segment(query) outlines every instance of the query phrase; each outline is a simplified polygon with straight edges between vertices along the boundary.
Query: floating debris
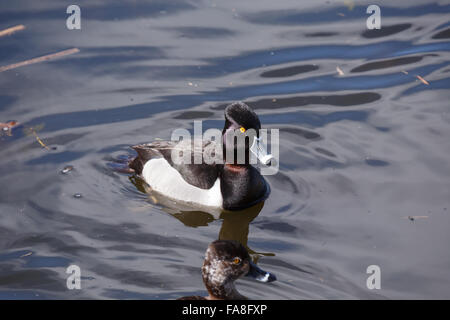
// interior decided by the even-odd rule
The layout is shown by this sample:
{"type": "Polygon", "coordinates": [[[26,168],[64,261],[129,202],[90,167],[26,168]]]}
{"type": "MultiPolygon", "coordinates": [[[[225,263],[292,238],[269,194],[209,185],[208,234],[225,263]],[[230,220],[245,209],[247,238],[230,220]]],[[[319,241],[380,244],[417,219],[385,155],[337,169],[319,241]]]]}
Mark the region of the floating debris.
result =
{"type": "Polygon", "coordinates": [[[409,217],[405,217],[407,218],[411,221],[415,221],[416,219],[420,219],[429,218],[429,216],[407,216],[409,217]]]}
{"type": "Polygon", "coordinates": [[[33,134],[40,145],[44,148],[48,150],[50,150],[50,148],[42,141],[34,130],[32,130],[32,134],[33,134]]]}
{"type": "Polygon", "coordinates": [[[0,31],[0,37],[10,35],[18,31],[24,30],[25,28],[25,26],[23,25],[16,25],[18,26],[11,27],[0,31]]]}
{"type": "Polygon", "coordinates": [[[20,256],[20,258],[26,257],[31,255],[34,253],[30,251],[30,252],[27,253],[20,256]]]}
{"type": "Polygon", "coordinates": [[[429,85],[429,82],[427,81],[419,75],[416,76],[417,78],[418,79],[423,83],[426,85],[429,85]]]}
{"type": "Polygon", "coordinates": [[[51,150],[55,150],[58,148],[54,147],[50,148],[43,142],[37,134],[37,132],[44,128],[44,124],[40,124],[32,127],[28,127],[23,130],[25,135],[29,136],[32,135],[36,138],[37,142],[44,148],[48,150],[53,149],[51,150]]]}
{"type": "Polygon", "coordinates": [[[354,0],[345,0],[344,3],[344,5],[349,9],[347,10],[352,11],[355,6],[355,4],[354,0]]]}
{"type": "Polygon", "coordinates": [[[17,63],[11,64],[6,66],[0,67],[0,72],[1,72],[20,67],[45,61],[57,58],[63,56],[72,54],[77,53],[80,51],[78,48],[74,48],[70,49],[51,54],[27,60],[17,63]]]}
{"type": "Polygon", "coordinates": [[[69,165],[65,167],[61,170],[61,171],[62,174],[66,174],[73,170],[74,168],[73,166],[69,165]]]}
{"type": "Polygon", "coordinates": [[[72,196],[77,199],[83,198],[81,197],[83,196],[79,193],[77,193],[72,196]]]}
{"type": "Polygon", "coordinates": [[[42,130],[45,126],[42,122],[41,124],[35,125],[32,127],[25,127],[23,130],[24,135],[29,136],[33,135],[33,131],[37,133],[38,132],[42,130]]]}
{"type": "Polygon", "coordinates": [[[10,136],[12,135],[11,132],[12,129],[20,124],[19,122],[15,121],[10,121],[6,123],[1,123],[0,121],[0,126],[2,133],[3,131],[6,135],[10,136]]]}
{"type": "Polygon", "coordinates": [[[0,121],[0,127],[2,127],[2,130],[6,131],[7,130],[11,129],[19,125],[19,122],[15,121],[10,121],[6,123],[1,123],[0,121]]]}
{"type": "Polygon", "coordinates": [[[408,74],[408,72],[404,70],[400,71],[406,75],[408,74]]]}
{"type": "Polygon", "coordinates": [[[40,145],[44,148],[48,150],[50,150],[50,149],[47,145],[46,146],[44,142],[43,144],[43,142],[36,134],[36,139],[40,145]]]}
{"type": "Polygon", "coordinates": [[[341,76],[345,75],[341,68],[338,66],[337,65],[336,70],[340,76],[341,76]]]}

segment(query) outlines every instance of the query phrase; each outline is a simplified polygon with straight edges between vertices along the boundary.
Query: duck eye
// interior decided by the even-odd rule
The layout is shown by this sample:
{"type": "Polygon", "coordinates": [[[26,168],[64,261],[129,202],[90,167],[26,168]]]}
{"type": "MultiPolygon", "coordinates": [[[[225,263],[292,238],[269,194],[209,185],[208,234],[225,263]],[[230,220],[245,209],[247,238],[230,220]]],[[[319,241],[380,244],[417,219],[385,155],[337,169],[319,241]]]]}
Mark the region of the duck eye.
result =
{"type": "Polygon", "coordinates": [[[240,132],[244,133],[246,130],[244,127],[241,127],[240,130],[240,132]]]}
{"type": "Polygon", "coordinates": [[[233,260],[233,264],[235,264],[236,265],[241,263],[241,259],[239,257],[235,257],[233,260]]]}

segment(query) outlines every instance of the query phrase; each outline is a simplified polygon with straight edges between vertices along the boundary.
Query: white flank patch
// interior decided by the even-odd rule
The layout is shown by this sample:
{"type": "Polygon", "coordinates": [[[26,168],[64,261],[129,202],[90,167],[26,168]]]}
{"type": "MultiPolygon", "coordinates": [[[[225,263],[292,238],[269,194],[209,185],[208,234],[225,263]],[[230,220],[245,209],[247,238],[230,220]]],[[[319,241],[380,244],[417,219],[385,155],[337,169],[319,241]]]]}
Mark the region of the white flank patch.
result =
{"type": "Polygon", "coordinates": [[[220,179],[218,178],[210,189],[202,189],[195,186],[191,185],[184,180],[179,172],[175,169],[163,158],[150,159],[145,164],[142,173],[143,178],[150,186],[154,190],[168,197],[185,202],[211,207],[217,207],[221,208],[223,203],[223,199],[221,194],[220,179]]]}
{"type": "Polygon", "coordinates": [[[264,278],[261,279],[262,282],[267,282],[270,276],[270,274],[266,272],[266,273],[264,277],[264,278]]]}

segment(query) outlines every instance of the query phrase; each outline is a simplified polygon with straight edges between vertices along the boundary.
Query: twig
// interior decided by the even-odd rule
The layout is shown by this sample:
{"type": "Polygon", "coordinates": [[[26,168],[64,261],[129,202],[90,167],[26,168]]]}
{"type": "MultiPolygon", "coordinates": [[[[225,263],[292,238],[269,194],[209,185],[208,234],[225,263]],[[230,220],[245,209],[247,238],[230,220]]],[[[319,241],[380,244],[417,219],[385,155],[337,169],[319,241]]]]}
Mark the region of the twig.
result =
{"type": "Polygon", "coordinates": [[[427,85],[429,85],[429,82],[427,81],[419,75],[416,75],[417,78],[423,83],[427,85]]]}
{"type": "Polygon", "coordinates": [[[6,66],[0,67],[0,72],[32,64],[57,58],[63,56],[72,54],[77,53],[80,51],[78,48],[73,48],[67,50],[61,51],[56,53],[43,56],[24,61],[18,63],[12,64],[6,66]]]}
{"type": "Polygon", "coordinates": [[[39,137],[33,129],[31,129],[32,134],[33,134],[40,145],[44,148],[48,150],[50,150],[50,149],[39,137]]]}
{"type": "Polygon", "coordinates": [[[343,77],[344,73],[340,67],[338,66],[337,65],[336,70],[341,77],[342,75],[343,77]]]}
{"type": "Polygon", "coordinates": [[[0,37],[13,34],[14,33],[18,31],[26,29],[24,25],[16,25],[18,26],[11,27],[0,31],[0,37]]]}
{"type": "Polygon", "coordinates": [[[26,257],[31,255],[34,253],[30,251],[20,256],[20,258],[26,257]]]}

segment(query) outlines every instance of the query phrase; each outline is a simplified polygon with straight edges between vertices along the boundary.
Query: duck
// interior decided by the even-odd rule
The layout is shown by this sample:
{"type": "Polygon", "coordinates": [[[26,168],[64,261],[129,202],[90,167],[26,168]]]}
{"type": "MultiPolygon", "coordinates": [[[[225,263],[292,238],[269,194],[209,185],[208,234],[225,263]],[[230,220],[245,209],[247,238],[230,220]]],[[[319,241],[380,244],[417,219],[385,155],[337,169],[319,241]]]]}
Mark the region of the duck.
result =
{"type": "Polygon", "coordinates": [[[208,162],[204,161],[200,163],[193,161],[174,161],[173,152],[191,154],[188,160],[194,159],[194,152],[190,152],[195,143],[188,141],[155,141],[151,143],[135,145],[131,147],[136,151],[137,155],[129,164],[129,168],[147,183],[151,190],[171,199],[197,206],[233,211],[240,210],[253,206],[267,198],[270,192],[270,187],[257,169],[252,165],[251,160],[257,158],[263,165],[269,165],[274,159],[273,155],[268,154],[262,143],[262,139],[259,134],[261,123],[256,113],[246,104],[242,102],[234,102],[227,106],[224,111],[225,121],[221,139],[223,141],[202,140],[200,145],[203,151],[208,150],[215,150],[210,154],[219,156],[208,162]],[[233,138],[240,135],[249,137],[244,139],[245,144],[233,138]]]}
{"type": "Polygon", "coordinates": [[[276,276],[269,272],[263,270],[253,263],[246,248],[239,242],[232,240],[215,240],[209,244],[205,254],[205,258],[202,267],[202,278],[205,286],[208,292],[208,296],[188,296],[179,298],[176,300],[247,300],[248,298],[239,293],[236,288],[234,282],[238,279],[244,276],[253,278],[260,282],[269,283],[277,280],[276,276]]]}

